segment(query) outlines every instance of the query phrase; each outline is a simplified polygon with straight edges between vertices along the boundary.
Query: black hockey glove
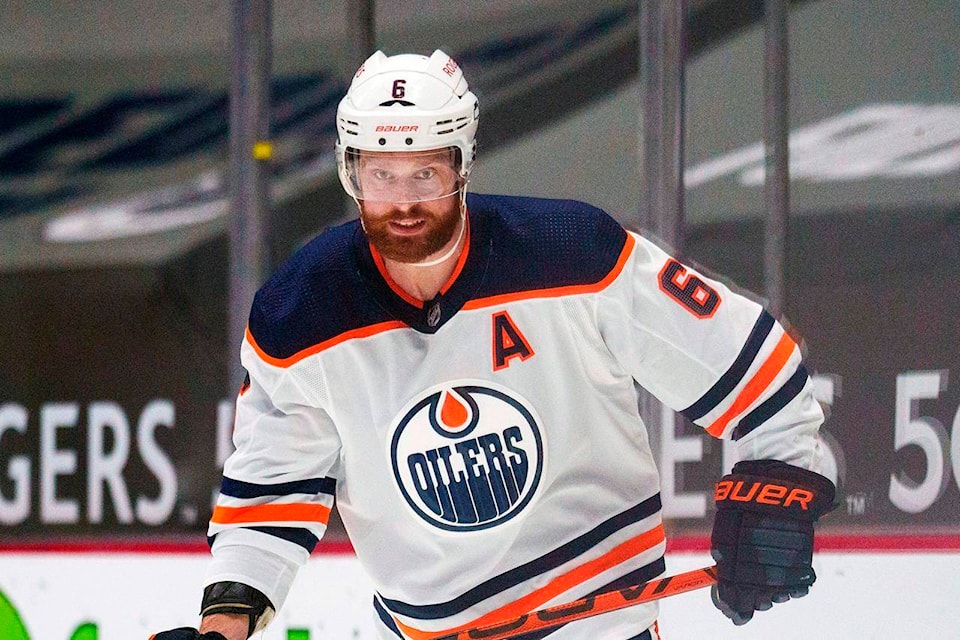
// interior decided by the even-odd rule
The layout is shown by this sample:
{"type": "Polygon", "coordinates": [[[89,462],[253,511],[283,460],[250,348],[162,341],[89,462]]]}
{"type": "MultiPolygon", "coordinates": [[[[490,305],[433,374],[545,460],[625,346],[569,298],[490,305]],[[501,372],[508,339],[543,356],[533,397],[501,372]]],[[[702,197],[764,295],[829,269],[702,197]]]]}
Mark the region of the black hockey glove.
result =
{"type": "Polygon", "coordinates": [[[248,627],[247,638],[251,636],[261,623],[264,627],[272,619],[275,610],[268,598],[260,591],[243,583],[228,581],[208,585],[204,590],[201,606],[201,616],[205,616],[218,613],[241,614],[248,615],[248,627]]]}
{"type": "Polygon", "coordinates": [[[711,540],[711,553],[717,564],[718,583],[712,589],[713,603],[738,626],[752,619],[754,611],[764,611],[779,603],[805,595],[816,578],[812,565],[814,522],[834,507],[836,489],[830,480],[816,473],[775,460],[741,461],[717,483],[715,494],[716,511],[711,540]]]}
{"type": "Polygon", "coordinates": [[[227,640],[224,636],[217,632],[208,632],[201,634],[194,628],[186,627],[182,627],[154,634],[149,640],[227,640]]]}
{"type": "MultiPolygon", "coordinates": [[[[251,636],[262,621],[264,627],[273,617],[274,609],[268,598],[258,590],[242,583],[226,581],[208,585],[204,591],[201,606],[201,616],[223,613],[247,615],[248,621],[247,638],[251,636]]],[[[224,636],[217,632],[206,632],[202,634],[195,629],[186,626],[156,634],[149,640],[227,640],[224,636]]]]}

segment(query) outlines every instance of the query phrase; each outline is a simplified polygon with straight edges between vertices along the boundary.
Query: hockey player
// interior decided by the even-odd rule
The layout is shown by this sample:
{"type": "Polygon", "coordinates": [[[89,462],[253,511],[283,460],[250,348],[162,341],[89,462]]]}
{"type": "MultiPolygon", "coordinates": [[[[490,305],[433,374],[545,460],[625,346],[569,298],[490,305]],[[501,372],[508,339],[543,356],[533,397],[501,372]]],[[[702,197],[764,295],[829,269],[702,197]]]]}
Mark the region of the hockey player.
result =
{"type": "MultiPolygon", "coordinates": [[[[321,233],[283,266],[255,296],[241,355],[249,377],[238,395],[234,453],[225,464],[221,492],[209,526],[213,557],[202,598],[200,631],[184,628],[157,634],[155,640],[241,640],[268,624],[324,530],[335,500],[358,559],[376,586],[372,609],[380,638],[422,640],[662,575],[665,545],[657,469],[638,410],[636,383],[716,437],[735,440],[742,460],[718,483],[712,544],[720,578],[713,601],[736,625],[747,622],[754,612],[805,594],[815,578],[811,563],[814,521],[834,503],[834,485],[818,472],[817,430],[823,419],[797,345],[764,308],[673,258],[641,235],[626,231],[604,212],[580,202],[467,194],[480,110],[457,63],[439,50],[430,56],[374,54],[360,67],[338,109],[336,155],[342,187],[357,201],[360,219],[321,233]]],[[[523,639],[657,640],[657,605],[644,604],[594,617],[523,639]]]]}

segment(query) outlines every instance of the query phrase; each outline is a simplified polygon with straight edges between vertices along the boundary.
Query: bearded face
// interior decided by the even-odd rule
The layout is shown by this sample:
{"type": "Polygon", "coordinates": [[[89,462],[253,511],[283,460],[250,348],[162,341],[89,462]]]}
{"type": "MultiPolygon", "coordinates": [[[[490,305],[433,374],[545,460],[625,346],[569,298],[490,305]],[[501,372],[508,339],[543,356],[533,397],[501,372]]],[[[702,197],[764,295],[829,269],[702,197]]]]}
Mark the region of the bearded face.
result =
{"type": "Polygon", "coordinates": [[[361,219],[369,241],[384,258],[405,263],[423,262],[445,250],[455,241],[461,218],[460,180],[449,149],[427,152],[362,152],[357,167],[358,195],[361,219]]]}
{"type": "Polygon", "coordinates": [[[403,205],[390,205],[383,203],[361,202],[361,216],[368,239],[383,257],[399,262],[408,263],[424,262],[448,247],[449,243],[453,242],[460,223],[460,199],[458,194],[446,198],[419,203],[407,203],[403,205]]]}

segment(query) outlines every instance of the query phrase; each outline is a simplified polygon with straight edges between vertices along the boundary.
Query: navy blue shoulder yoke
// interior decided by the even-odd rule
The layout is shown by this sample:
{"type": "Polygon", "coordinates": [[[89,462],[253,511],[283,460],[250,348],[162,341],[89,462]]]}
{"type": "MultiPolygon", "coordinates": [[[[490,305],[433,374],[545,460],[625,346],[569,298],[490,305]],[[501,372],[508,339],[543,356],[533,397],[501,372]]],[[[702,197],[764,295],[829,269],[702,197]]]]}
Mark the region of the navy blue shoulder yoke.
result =
{"type": "Polygon", "coordinates": [[[290,258],[255,295],[248,326],[259,348],[273,358],[284,359],[350,331],[396,320],[418,331],[432,334],[471,300],[574,285],[587,285],[599,282],[615,267],[626,242],[626,232],[617,222],[601,210],[578,201],[472,194],[467,199],[470,223],[470,244],[466,260],[456,280],[437,298],[415,307],[391,290],[377,268],[360,225],[356,220],[322,232],[290,258]],[[431,309],[435,316],[428,321],[431,309]]]}
{"type": "Polygon", "coordinates": [[[468,201],[468,207],[487,227],[483,232],[491,238],[493,248],[488,274],[475,297],[480,297],[575,285],[587,285],[599,282],[615,267],[626,241],[626,232],[616,221],[602,210],[579,201],[521,197],[478,195],[468,201]]]}

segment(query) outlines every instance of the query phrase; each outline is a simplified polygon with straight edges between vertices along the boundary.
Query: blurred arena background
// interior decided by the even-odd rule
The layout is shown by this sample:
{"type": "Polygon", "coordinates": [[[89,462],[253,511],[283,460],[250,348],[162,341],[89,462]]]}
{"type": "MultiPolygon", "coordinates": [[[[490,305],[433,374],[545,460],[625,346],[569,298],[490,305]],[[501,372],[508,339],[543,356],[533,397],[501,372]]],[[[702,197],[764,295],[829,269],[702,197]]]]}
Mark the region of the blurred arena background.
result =
{"type": "MultiPolygon", "coordinates": [[[[0,4],[0,476],[0,639],[86,640],[143,637],[164,626],[193,623],[203,568],[206,526],[230,438],[233,398],[229,328],[229,115],[232,2],[11,0],[0,4]]],[[[790,220],[786,246],[784,315],[809,348],[809,364],[829,416],[823,431],[832,474],[844,487],[842,506],[821,524],[821,586],[775,623],[759,621],[735,631],[700,594],[664,606],[664,637],[785,638],[960,637],[948,608],[960,593],[951,572],[960,567],[960,47],[960,6],[955,1],[797,0],[789,3],[790,220]],[[932,593],[909,613],[870,612],[871,604],[925,588],[932,593]],[[846,597],[856,628],[822,618],[846,597]]],[[[506,0],[483,3],[395,0],[375,4],[376,45],[388,53],[446,51],[459,60],[481,104],[480,149],[471,190],[581,199],[604,208],[629,227],[640,228],[643,180],[638,1],[506,0]]],[[[687,0],[682,235],[671,240],[685,257],[759,297],[764,296],[764,2],[757,0],[687,0]]],[[[268,270],[312,235],[353,215],[333,173],[333,112],[360,59],[345,0],[279,0],[273,3],[268,232],[268,270]]],[[[692,425],[667,415],[656,432],[675,567],[707,562],[712,483],[730,463],[728,450],[692,425]]],[[[369,591],[335,519],[292,604],[265,638],[366,638],[369,591]],[[341,586],[317,585],[328,570],[342,576],[341,586]]]]}

